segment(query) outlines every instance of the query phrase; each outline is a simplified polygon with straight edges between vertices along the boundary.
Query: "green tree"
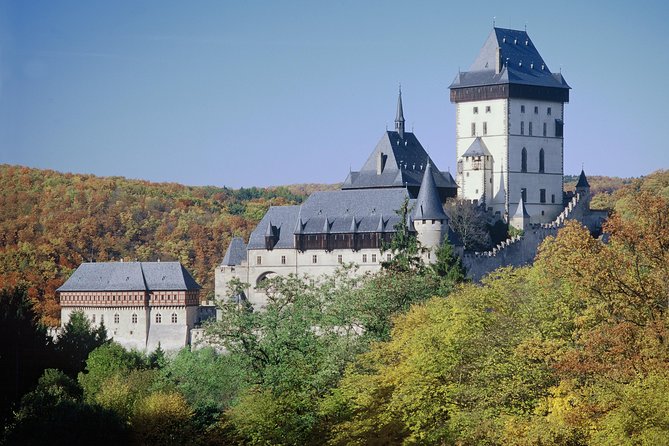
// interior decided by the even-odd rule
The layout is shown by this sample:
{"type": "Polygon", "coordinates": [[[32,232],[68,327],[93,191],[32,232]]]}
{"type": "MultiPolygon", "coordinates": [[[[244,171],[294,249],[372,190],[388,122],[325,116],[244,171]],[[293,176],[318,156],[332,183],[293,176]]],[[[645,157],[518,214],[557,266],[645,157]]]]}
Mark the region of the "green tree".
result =
{"type": "Polygon", "coordinates": [[[94,444],[106,445],[127,444],[129,440],[128,432],[124,422],[114,413],[93,405],[81,402],[81,389],[74,380],[62,372],[49,368],[40,379],[37,388],[23,397],[20,407],[11,423],[7,426],[2,444],[8,445],[45,444],[55,445],[94,444]]]}
{"type": "Polygon", "coordinates": [[[181,394],[174,392],[155,392],[147,396],[138,402],[131,419],[133,435],[139,444],[161,446],[192,444],[195,439],[195,432],[193,426],[193,413],[185,399],[181,394]]]}
{"type": "Polygon", "coordinates": [[[99,347],[91,352],[86,362],[86,370],[78,374],[78,381],[83,389],[85,399],[92,402],[106,380],[116,375],[126,375],[133,370],[142,369],[147,367],[146,359],[139,353],[135,351],[128,351],[118,344],[113,342],[109,342],[99,347]]]}
{"type": "Polygon", "coordinates": [[[82,311],[75,311],[70,316],[55,344],[55,349],[58,359],[59,368],[71,376],[76,377],[79,372],[83,371],[88,357],[91,351],[100,346],[107,340],[107,333],[105,327],[101,324],[96,328],[92,327],[88,319],[82,311]]]}
{"type": "Polygon", "coordinates": [[[394,232],[390,243],[383,243],[381,250],[382,253],[390,252],[391,256],[391,260],[382,262],[382,268],[389,269],[395,271],[420,271],[424,266],[421,255],[423,251],[414,231],[412,231],[409,225],[410,217],[412,208],[409,205],[409,200],[407,196],[401,206],[395,213],[401,218],[394,226],[394,232]]]}

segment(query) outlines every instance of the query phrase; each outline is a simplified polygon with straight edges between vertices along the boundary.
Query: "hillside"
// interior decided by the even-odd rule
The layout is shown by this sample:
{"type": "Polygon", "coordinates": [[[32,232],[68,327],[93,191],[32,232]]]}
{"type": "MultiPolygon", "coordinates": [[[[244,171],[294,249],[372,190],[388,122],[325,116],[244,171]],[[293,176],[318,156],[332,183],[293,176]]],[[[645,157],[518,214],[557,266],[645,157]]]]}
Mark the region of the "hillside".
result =
{"type": "MultiPolygon", "coordinates": [[[[592,175],[587,177],[590,185],[593,198],[590,206],[594,209],[613,209],[615,202],[614,193],[624,186],[633,182],[634,179],[592,175]]],[[[565,191],[574,191],[579,175],[565,175],[563,179],[565,191]]]]}
{"type": "MultiPolygon", "coordinates": [[[[236,236],[247,237],[269,206],[299,203],[307,196],[306,192],[321,189],[321,185],[294,185],[289,187],[236,189],[213,187],[192,187],[171,183],[154,183],[117,177],[98,177],[91,175],[65,174],[53,171],[0,164],[0,288],[17,285],[27,286],[31,299],[36,301],[44,322],[51,325],[58,323],[59,307],[55,299],[55,291],[81,262],[119,260],[179,260],[188,268],[203,287],[201,298],[205,299],[213,297],[214,269],[231,237],[236,236]]],[[[333,187],[323,184],[322,189],[333,187]]]]}

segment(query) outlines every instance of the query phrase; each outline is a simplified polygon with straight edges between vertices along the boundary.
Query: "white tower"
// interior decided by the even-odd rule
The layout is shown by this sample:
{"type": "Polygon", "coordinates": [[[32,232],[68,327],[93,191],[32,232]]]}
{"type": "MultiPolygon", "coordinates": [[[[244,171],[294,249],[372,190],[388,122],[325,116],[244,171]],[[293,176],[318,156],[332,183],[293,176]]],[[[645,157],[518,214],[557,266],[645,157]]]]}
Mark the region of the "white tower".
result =
{"type": "Polygon", "coordinates": [[[456,130],[457,180],[459,198],[485,202],[488,209],[498,212],[507,222],[522,200],[532,223],[550,222],[563,210],[563,134],[564,105],[569,99],[569,87],[560,73],[551,73],[525,31],[494,28],[468,72],[459,72],[450,88],[451,102],[456,103],[456,130]]]}

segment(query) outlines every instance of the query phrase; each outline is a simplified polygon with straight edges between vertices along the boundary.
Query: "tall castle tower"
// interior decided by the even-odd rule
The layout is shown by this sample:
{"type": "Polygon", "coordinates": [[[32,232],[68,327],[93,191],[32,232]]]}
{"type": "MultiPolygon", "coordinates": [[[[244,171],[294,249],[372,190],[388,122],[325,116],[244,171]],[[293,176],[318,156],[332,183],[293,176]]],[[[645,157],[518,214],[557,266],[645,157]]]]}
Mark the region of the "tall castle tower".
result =
{"type": "Polygon", "coordinates": [[[484,203],[487,208],[499,213],[507,222],[516,212],[523,202],[532,224],[552,221],[563,210],[563,138],[564,104],[568,102],[570,88],[560,73],[552,73],[525,31],[494,28],[468,72],[459,72],[450,88],[450,99],[456,106],[456,144],[458,197],[484,203]]]}

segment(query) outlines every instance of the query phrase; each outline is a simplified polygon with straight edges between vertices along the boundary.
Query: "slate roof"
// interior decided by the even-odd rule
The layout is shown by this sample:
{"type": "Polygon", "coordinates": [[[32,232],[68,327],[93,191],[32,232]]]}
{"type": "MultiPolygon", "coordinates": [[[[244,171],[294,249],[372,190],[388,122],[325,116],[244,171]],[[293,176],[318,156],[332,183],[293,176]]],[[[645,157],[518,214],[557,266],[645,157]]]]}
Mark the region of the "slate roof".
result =
{"type": "Polygon", "coordinates": [[[575,187],[578,188],[589,188],[590,186],[586,176],[584,172],[584,170],[582,170],[579,176],[578,182],[577,183],[575,187]]]}
{"type": "Polygon", "coordinates": [[[468,71],[458,73],[450,88],[461,88],[475,86],[506,84],[517,84],[570,89],[563,76],[559,73],[552,73],[525,31],[500,28],[493,29],[474,62],[468,71]],[[497,70],[498,58],[502,68],[498,74],[497,70]]]}
{"type": "Polygon", "coordinates": [[[527,210],[522,197],[521,197],[516,209],[516,210],[512,218],[522,219],[526,219],[530,218],[530,216],[527,210]]]}
{"type": "Polygon", "coordinates": [[[234,237],[231,241],[227,249],[221,265],[230,266],[235,265],[239,265],[247,259],[247,254],[246,245],[241,237],[234,237]]]}
{"type": "Polygon", "coordinates": [[[70,277],[57,291],[124,291],[197,290],[201,288],[187,270],[178,262],[102,262],[98,263],[82,263],[70,277]]]}
{"type": "MultiPolygon", "coordinates": [[[[266,228],[270,221],[278,228],[278,240],[273,249],[294,249],[294,234],[350,233],[355,232],[394,232],[394,225],[400,220],[396,212],[402,205],[409,192],[403,188],[395,189],[369,189],[314,192],[301,206],[287,206],[271,207],[251,234],[247,249],[265,249],[265,236],[266,228]]],[[[416,200],[409,200],[411,205],[416,200]]]]}
{"type": "Polygon", "coordinates": [[[432,173],[436,186],[440,189],[445,188],[454,189],[458,187],[449,172],[442,172],[438,170],[431,159],[414,134],[410,132],[405,132],[402,138],[397,131],[386,131],[366,161],[360,171],[351,171],[343,184],[341,189],[390,188],[413,186],[418,187],[421,183],[426,165],[429,161],[433,165],[432,173]],[[381,153],[385,159],[384,165],[381,175],[377,174],[377,163],[381,153]]]}
{"type": "Polygon", "coordinates": [[[463,155],[463,157],[489,156],[491,155],[482,139],[479,137],[477,137],[468,148],[463,155]]]}
{"type": "Polygon", "coordinates": [[[435,220],[447,220],[448,218],[445,213],[435,184],[431,172],[431,165],[428,163],[418,196],[414,205],[413,216],[413,220],[426,220],[430,219],[435,220]]]}

